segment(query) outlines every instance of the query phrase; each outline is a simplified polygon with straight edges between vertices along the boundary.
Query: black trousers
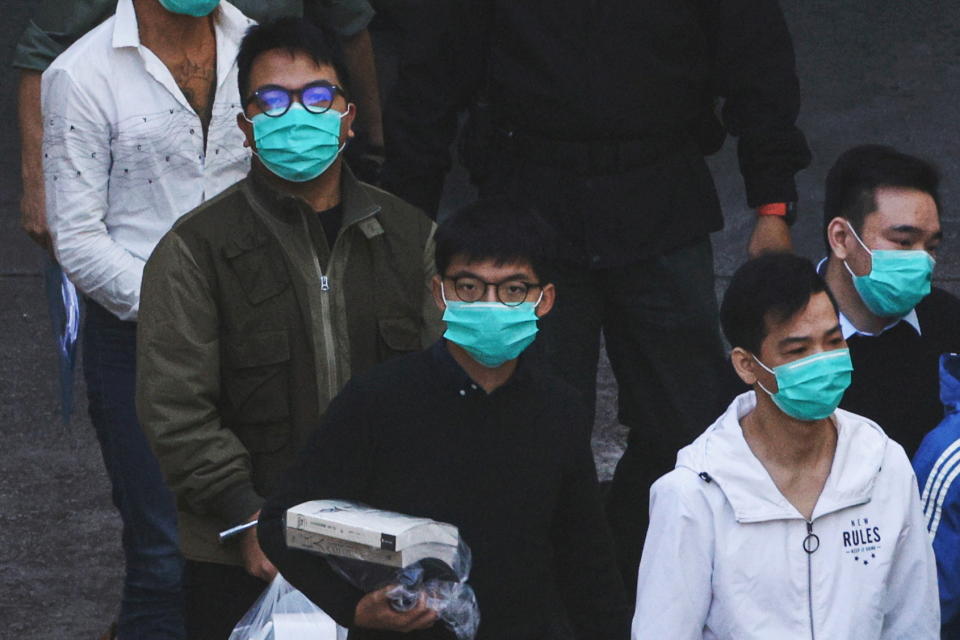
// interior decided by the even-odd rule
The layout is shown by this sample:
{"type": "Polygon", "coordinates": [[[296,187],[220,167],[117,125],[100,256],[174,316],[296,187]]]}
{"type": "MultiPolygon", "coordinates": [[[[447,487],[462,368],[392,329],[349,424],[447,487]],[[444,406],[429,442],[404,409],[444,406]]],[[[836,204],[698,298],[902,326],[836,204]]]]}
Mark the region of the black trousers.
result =
{"type": "Polygon", "coordinates": [[[554,309],[542,322],[542,350],[553,367],[583,394],[585,401],[593,409],[601,332],[619,389],[617,398],[619,421],[629,427],[627,448],[618,464],[607,498],[607,514],[627,592],[634,595],[637,571],[648,520],[649,489],[655,480],[672,469],[678,452],[713,422],[723,409],[722,383],[725,360],[719,333],[713,281],[712,251],[706,238],[696,244],[622,268],[591,271],[561,269],[557,279],[558,301],[554,309]]]}
{"type": "Polygon", "coordinates": [[[269,584],[248,574],[243,567],[187,560],[184,569],[184,592],[186,603],[186,623],[188,640],[227,640],[237,624],[269,584]]]}
{"type": "MultiPolygon", "coordinates": [[[[602,334],[618,387],[618,419],[630,429],[626,450],[618,464],[605,506],[628,596],[635,596],[637,573],[648,520],[649,490],[654,481],[674,467],[677,451],[703,432],[725,409],[730,378],[719,327],[711,242],[705,233],[678,248],[619,267],[593,268],[560,265],[554,279],[558,294],[554,310],[542,320],[536,348],[558,375],[576,388],[591,411],[595,409],[596,381],[602,334]]],[[[524,162],[501,157],[496,173],[480,188],[483,196],[507,195],[530,202],[555,226],[569,228],[560,250],[571,245],[569,229],[589,225],[595,211],[590,206],[619,207],[620,216],[644,216],[644,203],[631,184],[615,190],[613,184],[634,179],[632,175],[606,178],[603,184],[612,187],[602,195],[597,193],[597,183],[567,171],[536,167],[524,162]],[[617,192],[633,195],[630,201],[615,203],[617,192]]],[[[604,254],[604,246],[586,246],[587,253],[604,254]]],[[[623,251],[628,239],[622,238],[609,252],[623,251]]],[[[648,232],[658,232],[655,223],[648,232]]]]}

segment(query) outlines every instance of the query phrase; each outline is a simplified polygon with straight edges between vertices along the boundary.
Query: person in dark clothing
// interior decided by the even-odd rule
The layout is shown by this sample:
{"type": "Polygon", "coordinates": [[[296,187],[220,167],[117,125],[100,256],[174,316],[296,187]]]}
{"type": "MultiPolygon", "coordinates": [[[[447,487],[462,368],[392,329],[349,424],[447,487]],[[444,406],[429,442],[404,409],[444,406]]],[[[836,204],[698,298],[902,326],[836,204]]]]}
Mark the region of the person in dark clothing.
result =
{"type": "Polygon", "coordinates": [[[648,490],[653,481],[673,467],[675,451],[689,443],[726,405],[720,381],[726,368],[718,326],[710,234],[723,226],[719,202],[704,156],[720,149],[727,133],[739,137],[738,152],[748,203],[759,213],[749,252],[791,248],[788,226],[797,196],[793,175],[810,162],[805,138],[795,125],[800,99],[791,38],[776,0],[584,1],[426,0],[402,58],[398,88],[389,94],[384,114],[387,158],[381,178],[384,187],[429,212],[436,212],[460,111],[469,109],[470,117],[461,138],[461,157],[484,196],[503,194],[529,199],[559,234],[561,262],[555,279],[563,294],[544,326],[540,346],[556,372],[580,392],[592,415],[601,333],[619,386],[619,420],[630,428],[628,447],[617,468],[607,506],[627,587],[633,588],[646,524],[648,490]]]}
{"type": "Polygon", "coordinates": [[[445,630],[422,604],[409,613],[397,613],[388,608],[383,589],[365,595],[336,575],[322,558],[286,548],[283,526],[285,509],[306,501],[327,498],[360,501],[373,507],[453,523],[473,553],[473,566],[469,581],[475,590],[482,615],[478,638],[503,640],[628,638],[629,613],[601,505],[591,448],[589,416],[569,387],[541,371],[521,352],[535,339],[537,321],[550,311],[556,296],[549,269],[549,230],[540,218],[505,199],[467,206],[442,224],[436,233],[438,274],[433,281],[434,298],[446,321],[446,337],[425,351],[400,358],[354,378],[331,404],[320,427],[283,483],[281,491],[269,498],[260,518],[259,538],[262,549],[288,580],[351,632],[351,639],[400,638],[422,639],[447,637],[445,630]]]}
{"type": "Polygon", "coordinates": [[[218,544],[218,531],[257,519],[259,510],[314,429],[330,401],[351,376],[389,358],[426,348],[439,337],[439,313],[432,299],[434,222],[406,203],[357,179],[341,157],[356,113],[341,60],[321,31],[304,19],[286,18],[249,28],[239,47],[235,85],[239,88],[241,112],[228,112],[242,132],[235,149],[247,144],[256,153],[249,176],[181,218],[154,248],[144,269],[137,343],[137,415],[169,487],[177,499],[179,546],[186,560],[183,585],[188,640],[225,640],[277,572],[257,545],[255,530],[247,530],[228,544],[218,544]]]}
{"type": "Polygon", "coordinates": [[[942,235],[940,220],[939,176],[935,166],[886,146],[864,145],[843,153],[828,173],[825,198],[825,234],[829,255],[819,267],[837,300],[842,330],[850,349],[854,365],[853,380],[840,407],[873,419],[912,456],[926,433],[944,418],[939,395],[939,355],[960,350],[960,300],[945,291],[930,286],[934,260],[942,235]]]}

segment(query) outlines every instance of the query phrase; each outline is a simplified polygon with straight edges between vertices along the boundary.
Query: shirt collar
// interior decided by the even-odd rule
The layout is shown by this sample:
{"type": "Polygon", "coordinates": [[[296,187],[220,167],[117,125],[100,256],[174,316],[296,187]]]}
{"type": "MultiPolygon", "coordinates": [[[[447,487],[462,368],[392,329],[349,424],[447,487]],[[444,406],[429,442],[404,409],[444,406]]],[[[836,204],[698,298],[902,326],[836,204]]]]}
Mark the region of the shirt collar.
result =
{"type": "MultiPolygon", "coordinates": [[[[743,434],[741,420],[756,407],[756,393],[751,390],[738,396],[723,415],[691,445],[681,450],[677,457],[677,467],[686,467],[698,474],[705,470],[708,479],[715,479],[734,512],[737,522],[744,523],[803,518],[776,486],[767,470],[750,448],[743,434]]],[[[830,473],[812,514],[812,519],[869,501],[886,453],[888,438],[876,423],[838,408],[831,417],[837,431],[837,442],[830,473]]]]}
{"type": "MultiPolygon", "coordinates": [[[[343,230],[357,223],[368,240],[385,232],[376,217],[382,208],[373,199],[353,173],[346,162],[342,162],[340,183],[341,193],[341,203],[343,219],[341,225],[343,230]]],[[[295,213],[312,213],[313,209],[302,199],[279,190],[267,179],[269,170],[254,161],[249,172],[249,182],[255,194],[268,211],[279,213],[287,223],[298,223],[300,218],[295,213]]]]}
{"type": "Polygon", "coordinates": [[[908,314],[900,318],[896,319],[876,333],[870,333],[857,329],[845,315],[841,311],[839,314],[839,322],[843,336],[845,340],[849,339],[852,335],[860,335],[868,337],[875,337],[881,335],[901,322],[905,322],[912,327],[918,335],[922,335],[916,310],[912,309],[908,314]]]}
{"type": "MultiPolygon", "coordinates": [[[[132,0],[119,0],[117,5],[112,44],[114,48],[137,47],[141,45],[136,14],[132,0]]],[[[225,37],[238,46],[247,28],[254,23],[231,4],[223,0],[214,12],[214,24],[218,37],[225,37]]]]}
{"type": "Polygon", "coordinates": [[[440,374],[437,379],[442,380],[444,385],[460,396],[467,398],[473,396],[486,397],[524,384],[532,378],[531,365],[523,354],[520,356],[517,367],[508,381],[491,394],[487,394],[482,387],[472,379],[453,357],[448,348],[446,338],[441,338],[430,347],[430,351],[436,364],[440,369],[440,374]]]}
{"type": "MultiPolygon", "coordinates": [[[[860,335],[868,337],[875,337],[881,335],[901,322],[905,322],[909,325],[916,331],[918,335],[922,335],[918,317],[915,308],[904,316],[896,319],[876,333],[871,333],[859,330],[852,323],[842,312],[838,312],[839,318],[839,322],[844,340],[846,340],[855,335],[860,335]]],[[[823,276],[823,271],[827,258],[823,258],[817,265],[816,269],[819,274],[823,276]]]]}
{"type": "Polygon", "coordinates": [[[132,0],[119,0],[116,11],[112,45],[114,48],[131,47],[140,47],[139,30],[135,11],[132,0]]]}

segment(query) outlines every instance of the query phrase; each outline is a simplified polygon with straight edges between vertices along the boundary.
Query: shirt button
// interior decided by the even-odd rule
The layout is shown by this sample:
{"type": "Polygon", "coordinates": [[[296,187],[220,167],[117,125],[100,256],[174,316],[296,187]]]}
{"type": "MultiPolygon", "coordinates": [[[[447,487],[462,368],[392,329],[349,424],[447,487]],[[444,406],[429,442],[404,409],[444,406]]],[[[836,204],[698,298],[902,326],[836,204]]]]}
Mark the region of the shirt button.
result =
{"type": "Polygon", "coordinates": [[[466,390],[461,389],[459,392],[459,393],[461,396],[465,396],[466,394],[466,390]]]}
{"type": "Polygon", "coordinates": [[[190,129],[189,131],[190,135],[194,135],[195,131],[194,129],[190,129]]]}
{"type": "Polygon", "coordinates": [[[596,263],[600,262],[600,256],[597,256],[595,255],[591,257],[591,261],[594,263],[596,263]]]}
{"type": "Polygon", "coordinates": [[[477,385],[475,384],[471,384],[471,388],[474,390],[478,389],[477,388],[477,385]]]}

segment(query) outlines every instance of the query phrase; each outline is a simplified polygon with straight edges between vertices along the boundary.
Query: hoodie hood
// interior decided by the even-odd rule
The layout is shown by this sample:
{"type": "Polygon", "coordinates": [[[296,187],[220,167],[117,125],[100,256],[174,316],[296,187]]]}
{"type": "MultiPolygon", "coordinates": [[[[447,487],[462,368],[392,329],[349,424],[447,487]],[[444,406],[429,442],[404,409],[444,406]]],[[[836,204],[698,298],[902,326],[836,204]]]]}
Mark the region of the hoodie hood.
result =
{"type": "MultiPolygon", "coordinates": [[[[743,435],[739,421],[757,406],[755,392],[750,390],[736,398],[723,415],[690,445],[679,451],[676,468],[687,468],[717,484],[732,507],[738,522],[744,523],[783,519],[802,519],[801,515],[779,490],[762,464],[750,449],[743,435]]],[[[866,418],[838,409],[831,417],[837,428],[837,446],[830,474],[814,510],[813,519],[850,506],[868,502],[885,454],[888,438],[879,426],[866,418]]]]}
{"type": "Polygon", "coordinates": [[[960,411],[960,354],[954,353],[941,354],[940,361],[940,398],[945,408],[946,413],[955,413],[960,411]]]}

